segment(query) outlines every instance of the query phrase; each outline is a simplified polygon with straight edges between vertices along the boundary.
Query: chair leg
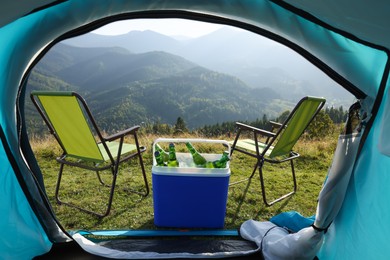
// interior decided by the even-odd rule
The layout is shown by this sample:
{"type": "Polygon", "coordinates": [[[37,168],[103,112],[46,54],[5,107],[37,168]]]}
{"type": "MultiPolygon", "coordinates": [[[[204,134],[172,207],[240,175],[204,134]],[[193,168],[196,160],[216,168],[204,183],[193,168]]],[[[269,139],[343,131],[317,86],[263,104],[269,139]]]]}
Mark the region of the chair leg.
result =
{"type": "Polygon", "coordinates": [[[278,198],[270,202],[267,201],[265,187],[263,176],[263,164],[262,162],[259,166],[259,176],[261,185],[263,202],[264,202],[266,206],[270,206],[288,197],[289,197],[295,193],[297,189],[297,185],[294,167],[293,160],[290,160],[292,175],[293,184],[294,186],[293,191],[289,192],[290,193],[285,194],[278,198]]]}
{"type": "Polygon", "coordinates": [[[148,196],[150,190],[149,189],[149,185],[147,179],[145,168],[143,162],[142,155],[139,150],[138,157],[139,155],[139,162],[141,166],[141,169],[142,173],[145,186],[145,193],[143,195],[144,197],[148,196]]]}
{"type": "Polygon", "coordinates": [[[145,186],[145,192],[144,194],[137,192],[138,193],[144,196],[144,197],[148,196],[150,190],[149,189],[149,185],[147,179],[147,178],[143,161],[142,154],[139,144],[137,134],[134,134],[134,140],[137,148],[137,152],[142,173],[145,186]]]}
{"type": "Polygon", "coordinates": [[[261,187],[261,189],[263,201],[267,206],[269,206],[271,205],[267,202],[266,195],[264,180],[263,175],[263,168],[262,170],[264,162],[263,160],[261,163],[258,163],[259,171],[259,176],[261,187]]]}
{"type": "Polygon", "coordinates": [[[236,144],[239,138],[241,131],[241,129],[238,129],[238,131],[236,135],[235,139],[231,147],[230,153],[230,157],[232,157],[234,151],[236,146],[236,144]]]}
{"type": "Polygon", "coordinates": [[[113,199],[116,182],[117,175],[115,171],[117,171],[117,169],[112,169],[113,178],[111,186],[109,185],[103,185],[105,186],[109,186],[110,188],[110,192],[107,206],[106,211],[102,214],[89,210],[86,209],[74,204],[68,202],[62,201],[59,197],[60,184],[61,182],[64,166],[63,162],[62,164],[61,162],[55,192],[55,196],[56,200],[59,205],[65,205],[70,207],[75,208],[86,213],[88,213],[96,216],[102,218],[108,215],[111,209],[112,201],[113,199]]]}
{"type": "Polygon", "coordinates": [[[106,187],[110,187],[110,185],[106,184],[102,179],[100,175],[99,171],[95,171],[98,179],[100,183],[101,184],[106,187]]]}
{"type": "Polygon", "coordinates": [[[144,192],[132,189],[129,189],[128,191],[133,193],[138,194],[144,197],[147,197],[150,191],[149,186],[147,179],[146,173],[143,162],[141,154],[139,152],[138,156],[139,158],[139,162],[141,166],[142,175],[145,187],[145,188],[144,192]]]}
{"type": "Polygon", "coordinates": [[[297,184],[295,170],[293,160],[290,161],[291,165],[292,173],[292,178],[294,186],[293,193],[295,193],[297,189],[297,184]]]}
{"type": "Polygon", "coordinates": [[[60,167],[57,180],[55,192],[55,196],[57,204],[61,205],[63,202],[60,200],[59,195],[60,184],[62,177],[62,176],[64,165],[62,162],[60,165],[60,167]]]}
{"type": "Polygon", "coordinates": [[[104,217],[108,215],[110,212],[114,195],[115,188],[116,184],[116,182],[118,171],[118,167],[117,165],[116,169],[112,169],[113,179],[112,178],[112,183],[110,189],[110,193],[108,202],[106,212],[104,214],[100,215],[101,214],[95,214],[100,217],[104,217]]]}
{"type": "MultiPolygon", "coordinates": [[[[251,180],[253,176],[254,176],[256,171],[259,166],[259,160],[258,160],[255,165],[252,173],[248,178],[242,179],[241,180],[230,183],[229,182],[229,186],[230,186],[251,180]]],[[[234,141],[231,148],[230,157],[232,157],[234,150],[235,150],[236,144],[239,138],[241,133],[241,129],[239,129],[237,133],[234,141]]],[[[256,135],[253,137],[257,138],[256,135]]],[[[255,158],[259,158],[259,156],[258,156],[255,158]]],[[[258,151],[257,152],[258,154],[258,151]]]]}
{"type": "Polygon", "coordinates": [[[245,182],[252,179],[256,172],[258,167],[259,167],[259,160],[255,165],[253,170],[250,176],[247,178],[237,181],[230,183],[229,186],[230,186],[244,182],[245,182]]]}

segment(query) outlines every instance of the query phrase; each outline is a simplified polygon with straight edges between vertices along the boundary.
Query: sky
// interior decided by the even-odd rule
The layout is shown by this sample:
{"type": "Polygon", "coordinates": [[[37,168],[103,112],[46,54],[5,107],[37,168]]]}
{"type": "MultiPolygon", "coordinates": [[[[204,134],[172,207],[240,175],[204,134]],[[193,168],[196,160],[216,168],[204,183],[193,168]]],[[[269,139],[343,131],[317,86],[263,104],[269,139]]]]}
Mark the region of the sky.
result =
{"type": "Polygon", "coordinates": [[[125,34],[133,30],[142,31],[147,30],[151,30],[165,35],[172,36],[184,36],[194,38],[208,34],[219,29],[223,27],[224,25],[215,24],[203,22],[181,19],[174,19],[169,18],[165,19],[137,19],[121,21],[115,22],[102,27],[93,32],[97,34],[108,35],[114,35],[125,34]]]}

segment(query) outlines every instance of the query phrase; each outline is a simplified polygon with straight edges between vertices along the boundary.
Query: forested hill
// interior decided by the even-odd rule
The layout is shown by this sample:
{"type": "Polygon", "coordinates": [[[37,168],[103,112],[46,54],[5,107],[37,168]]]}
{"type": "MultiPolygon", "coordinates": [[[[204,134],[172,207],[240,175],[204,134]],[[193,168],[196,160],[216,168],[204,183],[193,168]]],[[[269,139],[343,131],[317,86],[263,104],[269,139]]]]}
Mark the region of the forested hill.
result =
{"type": "Polygon", "coordinates": [[[66,40],[65,43],[76,47],[120,47],[135,53],[145,53],[153,51],[162,51],[182,57],[203,67],[237,77],[250,87],[257,88],[270,87],[275,91],[285,100],[298,100],[304,95],[323,96],[327,98],[327,104],[337,106],[349,104],[353,99],[349,93],[312,64],[290,49],[259,35],[240,29],[224,26],[223,28],[202,36],[194,38],[181,39],[149,30],[141,31],[130,31],[126,34],[116,35],[100,35],[93,32],[77,37],[66,40]]]}
{"type": "MultiPolygon", "coordinates": [[[[143,122],[151,123],[155,122],[173,124],[178,117],[182,117],[190,128],[226,121],[243,120],[254,120],[266,114],[270,116],[277,115],[290,107],[291,104],[278,100],[279,95],[269,88],[251,88],[238,78],[204,68],[181,57],[164,52],[158,51],[136,54],[122,48],[81,48],[58,44],[40,61],[34,69],[29,79],[27,93],[33,89],[54,90],[75,90],[84,96],[103,130],[109,131],[119,129],[143,122]]],[[[35,109],[27,102],[26,109],[27,116],[34,117],[35,109]]],[[[39,121],[28,121],[37,132],[42,127],[39,121]]]]}

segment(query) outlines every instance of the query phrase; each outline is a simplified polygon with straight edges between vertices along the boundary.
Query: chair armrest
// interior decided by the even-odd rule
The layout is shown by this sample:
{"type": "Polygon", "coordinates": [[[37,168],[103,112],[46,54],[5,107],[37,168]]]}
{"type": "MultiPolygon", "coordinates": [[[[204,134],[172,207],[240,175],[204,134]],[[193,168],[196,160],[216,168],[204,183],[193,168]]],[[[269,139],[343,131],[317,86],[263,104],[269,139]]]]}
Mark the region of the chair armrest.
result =
{"type": "Polygon", "coordinates": [[[262,129],[261,129],[248,125],[238,122],[236,122],[236,126],[240,128],[242,130],[246,130],[254,132],[259,133],[264,136],[269,137],[274,137],[275,135],[276,134],[262,129]]]}
{"type": "Polygon", "coordinates": [[[105,138],[104,137],[105,141],[112,141],[127,135],[130,134],[135,134],[138,130],[141,127],[138,125],[131,127],[125,130],[124,130],[112,135],[105,138]]]}
{"type": "Polygon", "coordinates": [[[288,125],[284,125],[281,123],[273,121],[269,121],[269,122],[271,126],[271,132],[274,132],[280,129],[281,127],[286,128],[287,126],[288,125]]]}

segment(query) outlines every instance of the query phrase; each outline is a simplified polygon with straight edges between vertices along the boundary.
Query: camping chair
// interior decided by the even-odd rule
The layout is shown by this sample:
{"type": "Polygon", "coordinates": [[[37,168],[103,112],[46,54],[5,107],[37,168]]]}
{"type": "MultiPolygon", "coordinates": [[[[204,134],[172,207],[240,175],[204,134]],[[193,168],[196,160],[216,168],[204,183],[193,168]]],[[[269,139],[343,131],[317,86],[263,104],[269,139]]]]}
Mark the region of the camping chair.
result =
{"type": "Polygon", "coordinates": [[[231,183],[233,185],[251,179],[254,175],[258,167],[262,193],[263,201],[268,206],[290,196],[296,192],[297,186],[293,160],[301,155],[291,150],[310,123],[322,108],[325,103],[325,99],[313,97],[303,97],[289,115],[283,124],[272,122],[273,129],[277,132],[267,131],[238,122],[236,122],[237,132],[235,139],[232,143],[231,150],[231,157],[234,151],[238,151],[250,156],[255,157],[257,161],[250,177],[246,179],[231,183]],[[263,175],[263,167],[264,163],[278,164],[290,161],[291,167],[292,179],[294,187],[292,191],[278,198],[271,202],[267,201],[263,175]],[[239,139],[242,132],[250,132],[253,134],[252,139],[239,139]],[[259,141],[260,137],[266,138],[265,142],[259,141]]]}
{"type": "Polygon", "coordinates": [[[60,164],[60,167],[56,186],[55,195],[58,204],[64,204],[101,217],[107,216],[110,211],[114,193],[119,166],[121,163],[133,158],[138,157],[142,172],[145,186],[145,192],[134,191],[146,197],[149,193],[149,188],[141,154],[147,148],[143,146],[140,147],[138,142],[137,133],[139,126],[135,126],[108,137],[103,137],[99,130],[85,101],[81,96],[73,92],[44,92],[32,91],[31,98],[38,111],[63,150],[63,154],[56,159],[60,164]],[[63,170],[65,165],[78,167],[96,172],[98,180],[102,185],[106,185],[98,172],[110,169],[112,174],[112,181],[110,187],[110,192],[106,211],[102,214],[95,212],[67,202],[61,201],[59,197],[59,192],[63,170]],[[124,142],[125,136],[132,136],[136,144],[129,144],[124,142]],[[97,142],[95,138],[94,132],[96,134],[97,142]]]}

